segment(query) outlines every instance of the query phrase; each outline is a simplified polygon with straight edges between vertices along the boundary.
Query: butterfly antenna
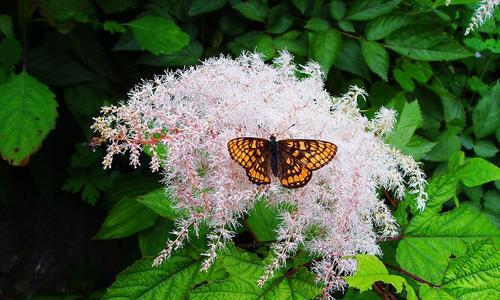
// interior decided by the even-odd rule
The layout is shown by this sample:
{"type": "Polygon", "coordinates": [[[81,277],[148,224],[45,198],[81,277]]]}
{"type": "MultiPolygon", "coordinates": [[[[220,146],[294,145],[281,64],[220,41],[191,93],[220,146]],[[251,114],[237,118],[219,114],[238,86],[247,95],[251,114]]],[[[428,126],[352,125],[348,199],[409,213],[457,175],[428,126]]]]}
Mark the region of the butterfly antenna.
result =
{"type": "Polygon", "coordinates": [[[296,125],[297,124],[293,124],[286,129],[275,135],[278,136],[282,134],[288,130],[296,125]]]}
{"type": "Polygon", "coordinates": [[[258,125],[258,128],[261,129],[267,133],[267,134],[272,135],[272,134],[260,125],[258,125]]]}

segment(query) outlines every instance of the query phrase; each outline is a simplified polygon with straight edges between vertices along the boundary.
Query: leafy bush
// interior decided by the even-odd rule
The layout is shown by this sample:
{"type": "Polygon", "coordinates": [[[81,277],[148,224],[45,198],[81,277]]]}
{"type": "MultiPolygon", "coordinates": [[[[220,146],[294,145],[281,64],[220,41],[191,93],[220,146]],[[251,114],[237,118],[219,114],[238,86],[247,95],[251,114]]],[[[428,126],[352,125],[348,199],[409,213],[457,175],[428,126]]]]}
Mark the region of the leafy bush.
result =
{"type": "MultiPolygon", "coordinates": [[[[420,213],[411,194],[398,203],[391,191],[380,190],[400,227],[400,235],[378,241],[384,255],[380,257],[357,254],[357,273],[343,278],[349,285],[348,291],[331,296],[347,299],[368,299],[397,294],[401,297],[428,299],[497,299],[499,295],[495,280],[500,276],[499,231],[500,172],[497,166],[500,134],[500,84],[496,71],[499,48],[497,22],[500,17],[498,9],[490,18],[478,19],[476,1],[425,1],[378,0],[318,1],[211,0],[207,1],[140,0],[21,0],[5,2],[0,19],[0,154],[6,163],[0,164],[0,204],[5,205],[15,201],[11,185],[17,166],[28,166],[34,161],[51,167],[47,152],[58,153],[65,163],[64,185],[55,187],[79,195],[95,212],[106,211],[106,216],[95,238],[104,240],[134,237],[143,257],[119,274],[114,282],[66,291],[61,297],[96,297],[92,290],[101,290],[104,299],[120,298],[267,299],[312,299],[322,296],[322,285],[315,282],[311,269],[316,258],[301,250],[260,289],[256,284],[270,260],[269,242],[275,239],[274,229],[279,222],[277,210],[260,201],[251,213],[240,220],[242,224],[228,249],[222,252],[208,272],[199,272],[207,245],[207,228],[201,227],[198,235],[189,231],[189,243],[158,267],[152,267],[152,257],[162,250],[179,215],[155,178],[130,169],[126,160],[118,161],[109,172],[102,169],[103,149],[87,150],[86,144],[97,140],[90,127],[101,106],[121,103],[132,86],[163,71],[195,65],[201,60],[223,54],[235,57],[244,51],[259,51],[269,64],[283,50],[290,52],[301,65],[312,59],[318,62],[325,76],[325,86],[331,95],[344,95],[353,84],[364,88],[370,96],[357,103],[370,120],[382,106],[397,110],[397,122],[385,141],[403,153],[421,161],[428,178],[426,209],[420,213]],[[61,151],[50,139],[60,129],[74,149],[61,151]],[[469,34],[471,16],[477,24],[469,34]]],[[[44,188],[43,174],[34,174],[44,198],[50,198],[52,186],[44,188]]],[[[498,1],[480,1],[494,9],[498,1]]],[[[125,263],[136,259],[132,254],[125,263]]]]}

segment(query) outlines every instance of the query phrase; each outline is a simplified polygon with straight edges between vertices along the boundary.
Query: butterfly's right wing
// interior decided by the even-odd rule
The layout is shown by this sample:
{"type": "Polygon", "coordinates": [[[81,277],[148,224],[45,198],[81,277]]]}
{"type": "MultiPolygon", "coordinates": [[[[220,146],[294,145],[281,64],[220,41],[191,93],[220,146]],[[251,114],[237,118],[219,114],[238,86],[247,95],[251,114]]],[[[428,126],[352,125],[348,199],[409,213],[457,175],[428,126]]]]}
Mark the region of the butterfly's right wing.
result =
{"type": "Polygon", "coordinates": [[[228,142],[228,150],[232,159],[245,169],[248,177],[251,182],[259,185],[264,184],[270,184],[270,164],[269,141],[265,139],[249,137],[234,138],[228,142]]]}

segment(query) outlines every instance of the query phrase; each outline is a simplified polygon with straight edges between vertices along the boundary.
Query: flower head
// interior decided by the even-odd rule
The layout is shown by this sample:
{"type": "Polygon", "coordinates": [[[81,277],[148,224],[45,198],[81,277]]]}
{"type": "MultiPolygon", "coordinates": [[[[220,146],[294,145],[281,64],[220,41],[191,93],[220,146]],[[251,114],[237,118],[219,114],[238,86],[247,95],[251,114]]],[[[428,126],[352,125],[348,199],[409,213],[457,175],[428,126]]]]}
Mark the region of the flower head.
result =
{"type": "Polygon", "coordinates": [[[175,199],[177,208],[187,212],[184,218],[178,220],[174,239],[170,240],[155,261],[158,265],[188,239],[188,227],[196,229],[204,222],[210,229],[206,259],[203,268],[207,269],[216,258],[218,252],[232,239],[238,220],[253,208],[257,198],[264,196],[270,206],[286,203],[294,209],[281,211],[281,224],[277,230],[278,241],[272,246],[273,258],[260,281],[261,285],[286,263],[287,259],[301,248],[320,256],[313,268],[325,286],[325,292],[344,289],[345,283],[340,276],[354,273],[356,263],[344,257],[360,253],[381,254],[376,239],[395,235],[398,227],[379,194],[380,187],[392,192],[399,198],[404,197],[406,190],[416,194],[422,209],[425,202],[425,177],[415,161],[384,143],[382,136],[393,128],[395,112],[382,108],[371,122],[357,108],[357,99],[367,97],[366,91],[352,86],[345,95],[339,98],[332,98],[325,89],[319,65],[312,63],[302,66],[295,65],[290,54],[284,52],[270,65],[265,63],[259,54],[245,53],[236,59],[221,56],[206,60],[199,66],[161,76],[141,84],[130,92],[128,101],[120,106],[103,108],[103,116],[96,118],[93,127],[108,144],[108,154],[103,163],[109,168],[114,154],[130,152],[132,165],[137,166],[139,154],[146,145],[153,154],[152,170],[163,168],[164,182],[168,191],[175,199]],[[228,140],[241,136],[268,137],[268,132],[279,132],[292,124],[296,124],[277,139],[296,138],[320,139],[335,143],[338,147],[337,156],[325,167],[314,172],[312,179],[304,188],[290,190],[281,187],[276,180],[262,189],[249,182],[243,169],[231,160],[227,148],[228,140]],[[168,147],[168,154],[163,158],[155,152],[161,146],[168,147]],[[306,234],[312,228],[319,232],[313,236],[306,234]]]}

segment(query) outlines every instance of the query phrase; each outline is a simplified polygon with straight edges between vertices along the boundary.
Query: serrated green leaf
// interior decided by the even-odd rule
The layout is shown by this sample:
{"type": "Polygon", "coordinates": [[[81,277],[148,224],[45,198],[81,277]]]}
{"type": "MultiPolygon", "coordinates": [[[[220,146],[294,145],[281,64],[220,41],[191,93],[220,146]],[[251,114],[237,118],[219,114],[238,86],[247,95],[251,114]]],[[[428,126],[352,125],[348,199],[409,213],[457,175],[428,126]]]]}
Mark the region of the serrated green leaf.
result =
{"type": "Polygon", "coordinates": [[[12,165],[22,165],[27,163],[31,154],[37,150],[49,132],[54,128],[57,115],[55,96],[46,86],[30,75],[25,70],[19,74],[11,77],[8,81],[0,86],[0,132],[0,155],[12,165]]]}
{"type": "Polygon", "coordinates": [[[456,96],[437,84],[432,84],[431,89],[440,97],[441,103],[442,101],[445,122],[447,123],[448,127],[463,128],[465,125],[465,110],[463,104],[456,96]]]}
{"type": "Polygon", "coordinates": [[[400,94],[395,100],[395,107],[398,112],[398,117],[396,125],[391,134],[387,136],[386,141],[396,147],[401,148],[407,145],[416,129],[422,125],[423,121],[422,115],[418,101],[407,103],[405,98],[400,94]]]}
{"type": "Polygon", "coordinates": [[[134,37],[138,44],[142,49],[147,50],[156,55],[163,54],[170,54],[180,50],[189,44],[190,36],[184,32],[172,21],[162,17],[150,16],[142,16],[127,24],[132,30],[134,37]]]}
{"type": "Polygon", "coordinates": [[[467,161],[460,173],[460,178],[465,186],[471,187],[481,185],[491,181],[500,180],[500,168],[486,160],[481,158],[473,158],[467,161]]]}
{"type": "Polygon", "coordinates": [[[496,82],[494,86],[481,98],[473,110],[472,115],[473,126],[474,132],[477,138],[482,138],[494,132],[500,127],[500,83],[496,82]]]}
{"type": "Polygon", "coordinates": [[[355,30],[353,24],[351,21],[341,20],[342,21],[338,21],[337,24],[341,30],[348,32],[353,32],[354,34],[355,30]]]}
{"type": "Polygon", "coordinates": [[[121,299],[134,299],[151,300],[162,299],[166,297],[169,299],[186,299],[189,291],[196,285],[201,283],[210,278],[210,272],[200,272],[201,262],[200,257],[184,250],[164,261],[159,267],[152,267],[152,258],[143,258],[119,274],[116,280],[108,289],[102,300],[121,299]]]}
{"type": "Polygon", "coordinates": [[[343,19],[344,15],[345,15],[346,9],[344,2],[341,0],[332,0],[328,6],[330,14],[332,17],[334,19],[338,21],[343,19]]]}
{"type": "Polygon", "coordinates": [[[108,214],[98,232],[94,238],[97,239],[110,239],[126,237],[150,227],[154,225],[158,217],[153,211],[140,204],[136,200],[129,198],[124,198],[115,205],[108,214]]]}
{"type": "Polygon", "coordinates": [[[103,30],[113,34],[114,33],[124,33],[126,30],[125,26],[115,21],[105,21],[103,24],[103,30]]]}
{"type": "Polygon", "coordinates": [[[468,243],[492,236],[500,237],[500,232],[491,221],[474,206],[466,203],[444,213],[440,213],[441,208],[444,203],[455,196],[458,181],[461,176],[461,169],[455,169],[444,173],[430,180],[427,190],[429,198],[426,209],[418,214],[410,221],[403,234],[405,238],[399,242],[396,258],[402,268],[424,279],[437,285],[441,285],[450,255],[460,256],[464,254],[468,243]]]}
{"type": "Polygon", "coordinates": [[[161,55],[157,56],[146,52],[143,56],[141,56],[137,62],[139,64],[170,67],[175,66],[185,66],[198,64],[202,56],[204,51],[203,47],[198,41],[193,41],[187,46],[177,52],[167,55],[161,55]]]}
{"type": "Polygon", "coordinates": [[[431,78],[432,74],[432,70],[427,62],[420,62],[412,63],[408,61],[404,61],[401,67],[408,75],[417,81],[421,83],[425,83],[431,78]]]}
{"type": "Polygon", "coordinates": [[[419,160],[424,157],[426,153],[427,153],[437,144],[417,135],[414,135],[405,146],[401,148],[401,150],[403,154],[412,155],[415,160],[419,160]]]}
{"type": "Polygon", "coordinates": [[[391,49],[403,55],[416,60],[432,61],[449,60],[453,60],[468,57],[472,55],[469,51],[461,46],[455,39],[443,32],[434,30],[431,31],[412,26],[408,26],[391,34],[386,40],[386,46],[391,49]]]}
{"type": "Polygon", "coordinates": [[[315,283],[313,274],[309,272],[303,266],[291,275],[286,276],[286,274],[278,273],[261,288],[257,287],[257,281],[263,272],[264,265],[256,255],[236,250],[233,246],[226,251],[221,258],[224,266],[230,275],[227,280],[206,285],[194,290],[190,294],[190,299],[195,300],[222,300],[239,299],[243,300],[264,299],[284,299],[305,300],[314,299],[321,291],[315,283]]]}
{"type": "Polygon", "coordinates": [[[345,281],[349,284],[350,287],[356,288],[363,292],[371,290],[374,283],[379,281],[393,285],[397,292],[401,293],[404,287],[408,295],[408,299],[416,299],[415,293],[412,287],[407,282],[405,278],[397,275],[390,275],[383,263],[375,256],[364,254],[356,254],[357,266],[357,272],[353,275],[344,277],[345,281]]]}
{"type": "Polygon", "coordinates": [[[275,56],[276,51],[273,45],[273,39],[268,35],[261,32],[251,31],[244,34],[238,36],[232,41],[228,43],[228,47],[232,52],[233,54],[238,55],[244,50],[261,52],[265,57],[265,59],[270,59],[275,56]]]}
{"type": "Polygon", "coordinates": [[[228,0],[194,0],[191,4],[189,8],[188,15],[193,16],[197,15],[211,12],[216,11],[222,8],[226,5],[227,1],[228,0]]]}
{"type": "Polygon", "coordinates": [[[393,74],[394,78],[403,89],[407,91],[411,92],[414,90],[415,86],[413,81],[410,75],[405,72],[401,69],[397,68],[393,70],[393,74]]]}
{"type": "Polygon", "coordinates": [[[233,5],[233,9],[238,11],[244,16],[250,19],[255,21],[264,22],[267,17],[269,13],[269,10],[267,6],[263,1],[259,0],[251,0],[249,1],[241,2],[235,5],[233,5]]]}
{"type": "Polygon", "coordinates": [[[387,52],[383,46],[376,42],[368,41],[361,39],[361,48],[364,60],[365,60],[369,68],[375,73],[380,76],[383,80],[387,81],[387,75],[389,67],[389,56],[387,52]]]}
{"type": "Polygon", "coordinates": [[[307,9],[310,2],[309,0],[291,0],[291,1],[296,8],[303,14],[305,13],[306,9],[307,9]]]}
{"type": "Polygon", "coordinates": [[[335,66],[340,69],[362,77],[369,80],[370,76],[368,68],[364,60],[361,52],[361,48],[358,43],[358,42],[353,39],[345,39],[342,46],[342,49],[339,54],[335,63],[335,66]]]}
{"type": "Polygon", "coordinates": [[[248,217],[246,221],[252,233],[254,234],[258,241],[276,241],[276,233],[275,231],[280,222],[278,213],[275,208],[269,207],[266,205],[266,201],[261,199],[255,204],[254,209],[250,212],[248,217]]]}
{"type": "Polygon", "coordinates": [[[325,31],[321,31],[310,34],[310,44],[309,48],[311,52],[309,57],[311,58],[320,64],[325,75],[326,76],[332,66],[335,62],[341,50],[342,44],[342,37],[340,33],[331,29],[325,31]]]}
{"type": "Polygon", "coordinates": [[[92,11],[92,2],[89,0],[40,0],[40,13],[47,18],[48,23],[56,28],[60,33],[68,33],[74,26],[73,21],[87,22],[90,14],[92,11]]]}
{"type": "Polygon", "coordinates": [[[437,144],[433,148],[432,150],[425,155],[425,159],[432,161],[447,161],[451,155],[461,149],[461,142],[460,138],[456,135],[456,130],[448,129],[439,134],[434,140],[437,144]]]}
{"type": "Polygon", "coordinates": [[[307,41],[301,38],[299,38],[300,32],[296,31],[292,31],[274,39],[273,40],[273,45],[276,50],[286,50],[295,55],[300,56],[307,56],[307,41]],[[289,35],[293,32],[298,33],[295,35],[289,35]]]}
{"type": "Polygon", "coordinates": [[[385,38],[389,36],[393,32],[405,26],[410,24],[412,20],[409,16],[405,15],[390,15],[386,16],[382,16],[372,21],[368,22],[366,29],[365,35],[368,40],[376,40],[385,38]]]}
{"type": "Polygon", "coordinates": [[[348,8],[346,16],[346,20],[352,20],[359,21],[370,20],[387,13],[393,10],[399,4],[400,0],[356,0],[348,8]]]}
{"type": "Polygon", "coordinates": [[[180,214],[177,211],[173,205],[172,200],[166,192],[164,188],[159,189],[155,190],[144,195],[137,197],[137,201],[141,204],[144,205],[159,215],[166,218],[173,220],[177,218],[180,214]]]}
{"type": "Polygon", "coordinates": [[[329,23],[325,20],[320,18],[313,18],[309,20],[308,20],[305,26],[303,27],[305,28],[312,31],[325,31],[329,29],[330,27],[329,23]]]}
{"type": "Polygon", "coordinates": [[[174,224],[172,221],[161,218],[159,218],[155,225],[139,233],[138,239],[139,247],[143,256],[154,256],[158,254],[164,248],[170,233],[174,228],[174,224]]]}
{"type": "Polygon", "coordinates": [[[266,29],[267,32],[275,34],[280,34],[284,32],[290,28],[293,24],[294,20],[293,15],[289,11],[287,6],[283,5],[277,5],[270,10],[267,24],[266,29]]]}
{"type": "Polygon", "coordinates": [[[498,149],[493,142],[486,140],[480,140],[475,143],[473,148],[476,155],[483,157],[493,157],[498,153],[498,149]]]}
{"type": "Polygon", "coordinates": [[[489,90],[489,89],[488,85],[484,83],[481,79],[476,76],[471,76],[468,80],[468,85],[471,90],[478,93],[482,96],[484,96],[489,90]]]}

